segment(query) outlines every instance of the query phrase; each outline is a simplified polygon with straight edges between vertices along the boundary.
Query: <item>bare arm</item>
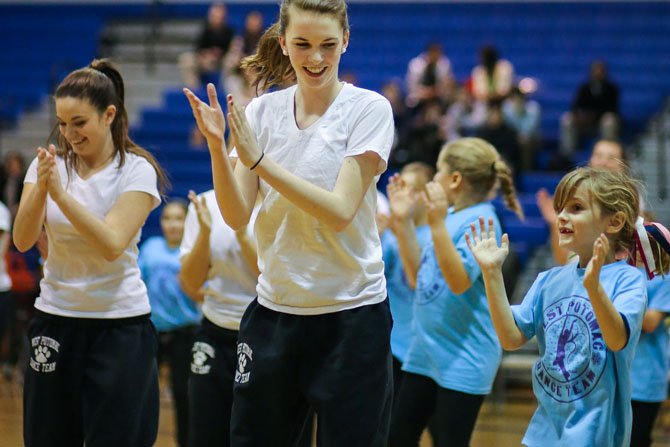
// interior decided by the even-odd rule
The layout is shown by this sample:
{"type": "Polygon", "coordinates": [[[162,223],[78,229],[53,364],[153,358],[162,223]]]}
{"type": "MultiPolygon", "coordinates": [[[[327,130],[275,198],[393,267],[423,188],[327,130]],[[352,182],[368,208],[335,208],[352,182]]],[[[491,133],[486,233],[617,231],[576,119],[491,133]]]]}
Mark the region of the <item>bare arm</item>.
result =
{"type": "Polygon", "coordinates": [[[236,238],[240,246],[242,255],[244,260],[248,267],[256,276],[260,275],[260,272],[258,268],[257,255],[257,249],[254,241],[249,238],[246,227],[244,227],[236,231],[236,238]]]}
{"type": "Polygon", "coordinates": [[[48,154],[46,149],[40,147],[37,151],[37,182],[33,184],[29,183],[24,184],[18,210],[13,227],[13,234],[14,244],[20,252],[25,252],[37,242],[45,220],[46,210],[46,201],[48,190],[48,186],[52,164],[48,158],[48,154]]]}
{"type": "Polygon", "coordinates": [[[481,268],[493,324],[503,349],[508,350],[515,350],[524,345],[527,341],[526,337],[516,324],[509,303],[504,284],[502,272],[502,265],[508,253],[509,243],[507,234],[503,235],[500,247],[498,247],[495,236],[495,231],[492,219],[489,220],[489,231],[486,232],[484,218],[480,216],[479,221],[480,232],[478,237],[475,223],[471,225],[472,236],[466,234],[466,240],[481,268]]]}
{"type": "Polygon", "coordinates": [[[628,335],[623,318],[617,310],[600,283],[599,278],[600,272],[609,251],[609,241],[605,235],[602,233],[594,243],[593,256],[587,266],[583,281],[596,316],[596,319],[603,335],[603,338],[608,348],[613,351],[618,351],[624,348],[628,340],[628,335]]]}
{"type": "Polygon", "coordinates": [[[403,181],[399,174],[395,174],[389,180],[387,187],[387,192],[393,220],[391,227],[397,239],[398,245],[398,250],[405,275],[409,285],[413,290],[416,286],[416,281],[421,259],[421,249],[416,234],[416,230],[413,221],[417,197],[411,190],[409,186],[403,181]]]}
{"type": "Polygon", "coordinates": [[[460,295],[469,289],[471,285],[471,281],[468,275],[462,260],[447,229],[445,222],[447,218],[448,204],[446,194],[443,188],[438,182],[433,181],[426,184],[426,193],[421,194],[427,208],[428,220],[435,249],[437,261],[442,275],[453,294],[460,295]]]}
{"type": "Polygon", "coordinates": [[[231,96],[228,95],[228,120],[232,137],[235,142],[241,164],[248,167],[254,167],[254,172],[284,197],[298,207],[335,231],[341,231],[348,226],[355,216],[375,176],[383,167],[383,162],[376,153],[370,151],[356,156],[345,157],[333,190],[329,191],[315,185],[292,173],[262,153],[258,146],[254,135],[242,110],[234,104],[231,96]]]}
{"type": "MultiPolygon", "coordinates": [[[[203,297],[198,292],[207,279],[211,263],[210,246],[211,222],[211,214],[207,207],[206,202],[204,197],[198,198],[194,191],[189,191],[188,197],[193,204],[197,216],[197,220],[199,228],[197,237],[190,251],[181,258],[181,266],[179,275],[179,279],[183,289],[192,298],[196,300],[202,300],[203,297]]],[[[187,226],[191,221],[189,216],[187,216],[187,226]]]]}
{"type": "Polygon", "coordinates": [[[666,313],[653,309],[648,309],[645,313],[643,318],[642,329],[644,332],[649,333],[654,332],[657,328],[663,321],[665,317],[666,313]]]}
{"type": "Polygon", "coordinates": [[[217,98],[216,91],[212,84],[208,84],[207,89],[209,100],[209,105],[199,99],[188,89],[183,90],[191,106],[198,127],[206,138],[211,158],[212,174],[215,193],[220,212],[225,222],[233,229],[237,229],[248,223],[258,190],[258,176],[240,164],[234,167],[232,162],[228,155],[228,149],[224,141],[225,123],[223,112],[217,98]]]}

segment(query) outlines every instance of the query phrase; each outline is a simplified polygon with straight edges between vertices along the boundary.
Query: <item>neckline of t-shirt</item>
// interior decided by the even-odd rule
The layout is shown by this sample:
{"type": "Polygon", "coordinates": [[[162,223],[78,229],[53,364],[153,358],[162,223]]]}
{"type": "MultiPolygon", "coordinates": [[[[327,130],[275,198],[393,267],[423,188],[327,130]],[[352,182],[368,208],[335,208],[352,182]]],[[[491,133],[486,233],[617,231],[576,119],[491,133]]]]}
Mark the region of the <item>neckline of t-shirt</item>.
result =
{"type": "MultiPolygon", "coordinates": [[[[623,259],[619,259],[612,262],[605,264],[601,267],[601,271],[608,270],[612,268],[615,268],[615,266],[624,265],[628,265],[627,260],[623,259]]],[[[575,271],[580,273],[583,274],[586,272],[586,266],[584,267],[580,267],[579,264],[579,260],[576,260],[578,261],[574,263],[575,267],[575,271]]]]}
{"type": "Polygon", "coordinates": [[[302,133],[311,132],[319,126],[319,123],[323,121],[326,116],[330,113],[341,100],[344,91],[349,88],[350,84],[344,81],[339,81],[342,83],[342,87],[334,99],[323,114],[315,121],[306,128],[302,129],[297,125],[294,106],[295,102],[295,94],[296,96],[298,85],[295,86],[288,96],[287,104],[288,114],[290,117],[290,122],[292,127],[295,132],[302,133]]]}
{"type": "Polygon", "coordinates": [[[120,161],[120,154],[117,152],[114,156],[112,161],[107,164],[101,169],[93,173],[86,178],[81,177],[78,172],[74,168],[74,173],[78,179],[82,181],[87,183],[100,174],[108,170],[112,166],[116,164],[120,161]]]}

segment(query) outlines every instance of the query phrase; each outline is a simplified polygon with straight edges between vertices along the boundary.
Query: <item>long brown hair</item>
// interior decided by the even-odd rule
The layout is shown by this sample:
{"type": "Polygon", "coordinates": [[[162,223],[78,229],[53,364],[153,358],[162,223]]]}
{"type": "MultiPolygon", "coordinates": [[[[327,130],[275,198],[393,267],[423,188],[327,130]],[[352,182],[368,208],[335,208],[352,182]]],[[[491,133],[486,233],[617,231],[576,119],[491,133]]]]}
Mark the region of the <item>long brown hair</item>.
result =
{"type": "Polygon", "coordinates": [[[243,59],[240,67],[253,75],[252,85],[261,90],[266,90],[275,85],[282,85],[295,82],[296,76],[288,57],[283,54],[279,41],[279,36],[284,36],[289,23],[289,10],[291,6],[307,11],[334,16],[339,22],[344,32],[349,32],[349,25],[346,4],[344,0],[283,0],[280,6],[279,20],[269,27],[260,38],[256,53],[243,59]]]}
{"type": "MultiPolygon", "coordinates": [[[[101,114],[111,105],[116,106],[116,114],[111,125],[111,131],[114,149],[114,155],[119,154],[119,167],[124,166],[126,153],[131,153],[144,158],[153,166],[157,173],[159,189],[162,196],[169,185],[169,181],[165,173],[151,153],[139,146],[131,140],[128,134],[128,118],[124,103],[125,90],[122,76],[116,67],[107,59],[95,59],[89,66],[75,70],[66,76],[64,80],[59,84],[54,95],[55,99],[69,97],[86,100],[101,114]]],[[[67,141],[63,135],[59,133],[57,137],[59,153],[64,159],[68,175],[77,167],[79,160],[72,147],[67,141]]],[[[48,140],[51,140],[57,129],[57,124],[52,130],[48,140]]]]}

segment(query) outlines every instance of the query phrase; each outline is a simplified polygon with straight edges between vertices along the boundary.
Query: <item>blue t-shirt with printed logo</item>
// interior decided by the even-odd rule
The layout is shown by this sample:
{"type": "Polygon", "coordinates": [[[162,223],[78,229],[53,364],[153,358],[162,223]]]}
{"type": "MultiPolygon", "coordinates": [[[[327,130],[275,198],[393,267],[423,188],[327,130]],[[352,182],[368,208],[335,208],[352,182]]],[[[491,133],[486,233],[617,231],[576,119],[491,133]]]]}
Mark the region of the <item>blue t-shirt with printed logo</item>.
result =
{"type": "Polygon", "coordinates": [[[624,348],[616,353],[608,349],[583,283],[585,271],[575,263],[551,269],[540,274],[522,302],[511,309],[516,323],[527,339],[537,336],[540,357],[532,371],[533,389],[538,401],[538,408],[534,414],[522,442],[528,446],[611,446],[629,446],[632,420],[630,369],[640,333],[647,300],[645,279],[640,271],[623,261],[617,261],[603,266],[600,275],[601,286],[623,318],[628,332],[628,339],[624,348]]]}
{"type": "Polygon", "coordinates": [[[424,248],[417,278],[414,305],[414,329],[411,343],[402,370],[432,378],[440,387],[470,394],[481,395],[490,393],[501,357],[501,348],[492,323],[480,268],[466,243],[465,234],[470,232],[470,224],[477,221],[480,216],[493,219],[497,235],[501,234],[500,225],[493,206],[488,201],[457,211],[450,209],[445,223],[471,283],[470,289],[460,295],[454,294],[449,288],[440,271],[432,241],[428,242],[424,248]]]}
{"type": "MultiPolygon", "coordinates": [[[[391,312],[393,319],[393,327],[391,333],[391,347],[392,353],[400,362],[404,362],[411,339],[412,334],[414,290],[410,288],[407,282],[399,252],[397,239],[391,231],[387,229],[382,236],[383,259],[385,266],[385,272],[391,312]]],[[[430,228],[427,224],[416,228],[416,236],[420,247],[424,247],[431,237],[430,228]]]]}
{"type": "Polygon", "coordinates": [[[201,317],[197,304],[183,292],[180,286],[178,277],[181,265],[179,257],[179,247],[170,248],[164,238],[160,236],[154,236],[146,240],[140,247],[138,261],[142,276],[147,288],[151,310],[151,320],[159,331],[167,331],[191,325],[197,324],[201,317]]]}
{"type": "MultiPolygon", "coordinates": [[[[668,372],[670,368],[668,346],[669,340],[666,323],[662,321],[652,333],[642,332],[638,344],[631,371],[632,387],[632,400],[644,402],[663,402],[668,396],[668,372]]],[[[670,277],[655,276],[652,280],[647,281],[648,304],[647,309],[670,313],[670,277]]]]}

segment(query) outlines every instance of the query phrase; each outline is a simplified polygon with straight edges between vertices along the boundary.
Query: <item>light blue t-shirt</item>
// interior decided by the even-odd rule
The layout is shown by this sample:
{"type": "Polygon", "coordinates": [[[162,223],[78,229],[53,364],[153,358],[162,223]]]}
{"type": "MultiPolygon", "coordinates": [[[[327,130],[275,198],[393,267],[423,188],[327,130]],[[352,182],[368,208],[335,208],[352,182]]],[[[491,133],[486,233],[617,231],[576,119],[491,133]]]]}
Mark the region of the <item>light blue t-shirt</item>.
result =
{"type": "MultiPolygon", "coordinates": [[[[412,333],[414,290],[410,288],[407,282],[399,252],[397,239],[391,231],[387,229],[382,236],[383,259],[385,266],[385,273],[391,312],[393,319],[393,327],[391,333],[391,347],[392,353],[400,362],[404,362],[411,339],[412,333]]],[[[416,228],[416,234],[419,246],[423,248],[431,237],[430,228],[427,224],[416,228]]]]}
{"type": "Polygon", "coordinates": [[[543,446],[587,447],[600,446],[617,447],[629,445],[632,421],[630,369],[640,333],[647,300],[645,279],[640,271],[621,260],[602,266],[600,283],[616,309],[622,316],[629,332],[627,344],[621,351],[614,352],[607,348],[583,283],[585,269],[578,268],[577,262],[551,269],[539,275],[521,304],[511,307],[516,323],[527,339],[537,336],[540,357],[532,371],[533,389],[538,401],[538,408],[534,414],[522,442],[528,446],[543,446]]]}
{"type": "MultiPolygon", "coordinates": [[[[669,338],[666,323],[662,321],[652,333],[642,332],[638,344],[631,371],[632,387],[632,400],[646,402],[663,402],[668,396],[668,373],[670,366],[668,348],[669,338]]],[[[652,280],[647,281],[647,291],[649,304],[647,308],[663,312],[670,313],[670,277],[655,276],[652,280]]]]}
{"type": "Polygon", "coordinates": [[[464,294],[456,295],[451,292],[440,271],[432,241],[428,242],[424,248],[418,274],[414,305],[414,330],[412,340],[403,367],[405,371],[430,377],[441,387],[469,394],[482,395],[490,392],[501,358],[501,348],[492,323],[480,268],[466,243],[465,234],[470,232],[470,225],[482,216],[487,220],[493,218],[496,234],[500,235],[500,225],[492,205],[486,201],[458,211],[450,209],[446,222],[447,228],[459,254],[472,285],[464,294]]]}
{"type": "Polygon", "coordinates": [[[146,240],[140,247],[138,261],[142,276],[147,288],[151,309],[151,320],[159,331],[167,331],[190,325],[198,324],[201,317],[197,304],[184,293],[180,287],[178,277],[180,269],[179,247],[170,248],[164,238],[160,236],[155,236],[146,240]]]}

